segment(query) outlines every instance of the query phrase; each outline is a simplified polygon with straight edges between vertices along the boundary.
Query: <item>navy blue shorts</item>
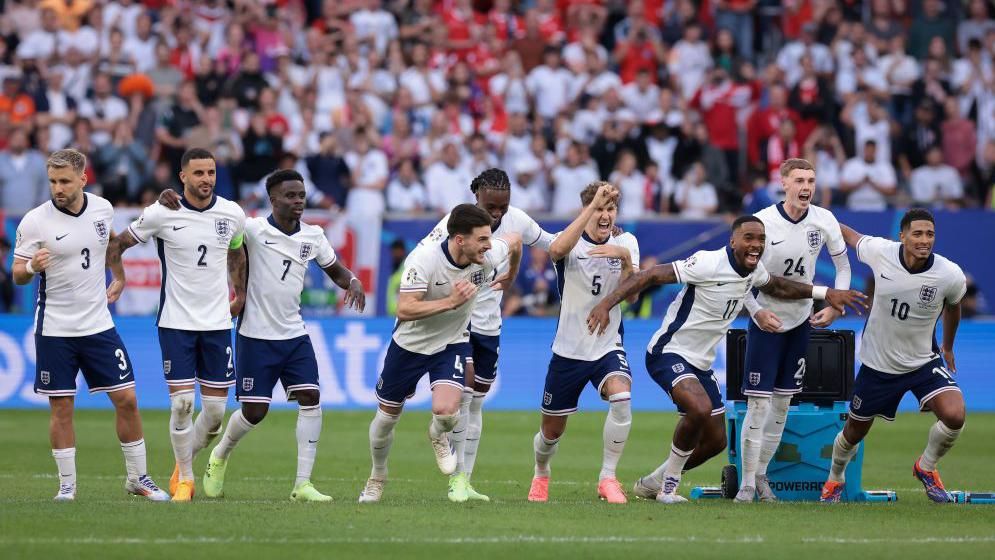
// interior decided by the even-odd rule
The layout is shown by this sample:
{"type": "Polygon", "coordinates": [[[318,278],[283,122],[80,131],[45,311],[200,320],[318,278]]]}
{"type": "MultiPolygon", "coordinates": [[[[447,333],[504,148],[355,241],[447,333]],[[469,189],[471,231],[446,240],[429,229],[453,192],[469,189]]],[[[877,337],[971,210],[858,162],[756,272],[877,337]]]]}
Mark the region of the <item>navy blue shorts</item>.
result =
{"type": "Polygon", "coordinates": [[[793,395],[801,392],[806,366],[805,362],[811,327],[807,320],[791,330],[779,333],[771,333],[763,331],[753,321],[749,322],[744,372],[741,388],[743,394],[748,396],[793,395]]]}
{"type": "Polygon", "coordinates": [[[129,355],[115,328],[100,333],[78,337],[56,337],[35,334],[36,360],[35,393],[48,396],[72,396],[76,394],[76,379],[78,371],[82,371],[90,393],[111,392],[134,387],[135,380],[129,355]]]}
{"type": "Polygon", "coordinates": [[[855,381],[854,392],[849,411],[849,415],[856,420],[868,421],[877,416],[893,422],[901,400],[907,391],[911,391],[919,401],[920,410],[924,409],[929,400],[939,393],[947,391],[961,391],[956,382],[945,366],[941,358],[936,358],[912,372],[897,375],[884,373],[862,364],[855,381]]]}
{"type": "Polygon", "coordinates": [[[227,388],[235,385],[235,371],[230,330],[206,331],[189,331],[159,327],[158,332],[163,362],[163,370],[167,385],[172,386],[193,384],[198,381],[202,386],[214,388],[227,388]]]}
{"type": "Polygon", "coordinates": [[[277,380],[281,383],[289,399],[293,400],[293,393],[300,390],[319,390],[318,367],[310,337],[306,335],[291,339],[281,340],[262,340],[238,335],[236,342],[237,375],[236,397],[239,402],[270,403],[277,380]]]}
{"type": "MultiPolygon", "coordinates": [[[[657,354],[647,352],[646,357],[646,367],[652,379],[673,399],[672,391],[677,384],[688,379],[697,379],[705,390],[710,400],[712,409],[711,415],[716,416],[725,413],[724,402],[716,379],[712,370],[704,371],[695,367],[678,354],[670,353],[657,354]]],[[[678,403],[677,407],[679,415],[684,415],[685,411],[678,403]]]]}
{"type": "Polygon", "coordinates": [[[543,414],[554,416],[565,416],[576,412],[580,395],[588,381],[600,394],[604,382],[613,375],[623,376],[631,381],[631,373],[624,350],[615,350],[594,361],[577,360],[559,356],[554,353],[550,361],[545,383],[541,410],[543,414]]]}
{"type": "Polygon", "coordinates": [[[467,358],[467,362],[472,363],[474,367],[474,376],[475,382],[490,386],[496,378],[497,372],[497,366],[500,342],[500,336],[491,336],[470,332],[470,354],[467,358]]]}
{"type": "Polygon", "coordinates": [[[391,340],[384,362],[383,368],[376,387],[377,400],[384,405],[395,407],[402,406],[404,402],[415,394],[417,384],[424,375],[428,373],[432,389],[438,385],[451,385],[462,390],[465,381],[464,372],[465,349],[467,343],[451,344],[436,354],[428,355],[407,351],[391,340]]]}

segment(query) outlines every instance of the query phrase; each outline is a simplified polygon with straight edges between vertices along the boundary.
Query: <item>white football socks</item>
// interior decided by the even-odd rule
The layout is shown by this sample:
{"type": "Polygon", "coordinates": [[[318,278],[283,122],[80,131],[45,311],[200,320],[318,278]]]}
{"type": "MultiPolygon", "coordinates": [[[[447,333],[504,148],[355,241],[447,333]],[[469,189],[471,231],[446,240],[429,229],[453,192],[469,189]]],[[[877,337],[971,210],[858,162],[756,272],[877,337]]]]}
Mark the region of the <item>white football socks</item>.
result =
{"type": "Polygon", "coordinates": [[[58,469],[61,486],[69,486],[76,487],[77,480],[75,458],[76,450],[74,446],[73,448],[55,449],[51,450],[58,469]]]}
{"type": "Polygon", "coordinates": [[[456,424],[453,429],[450,437],[457,460],[457,468],[456,473],[460,473],[464,472],[464,457],[466,432],[468,423],[469,409],[470,402],[472,401],[472,390],[468,388],[464,388],[461,398],[459,410],[456,424]]]}
{"type": "Polygon", "coordinates": [[[609,411],[605,421],[603,432],[603,461],[601,470],[599,474],[599,480],[615,478],[617,466],[622,454],[631,426],[631,392],[621,392],[609,396],[609,411]]]}
{"type": "Polygon", "coordinates": [[[767,469],[771,460],[779,447],[784,431],[790,403],[792,395],[776,395],[772,396],[770,412],[769,410],[763,431],[763,442],[761,446],[758,465],[756,471],[757,475],[766,475],[767,469]]]}
{"type": "Polygon", "coordinates": [[[147,456],[144,438],[136,441],[127,443],[121,443],[121,448],[124,456],[127,474],[129,480],[137,481],[141,477],[147,474],[147,456]]]}
{"type": "Polygon", "coordinates": [[[534,477],[549,477],[550,473],[549,464],[553,455],[556,454],[559,438],[551,440],[546,438],[541,430],[534,436],[535,467],[534,477]]]}
{"type": "Polygon", "coordinates": [[[436,440],[453,431],[458,421],[458,410],[456,414],[448,415],[439,415],[433,414],[429,429],[429,434],[432,439],[436,440]]]}
{"type": "Polygon", "coordinates": [[[225,412],[227,397],[207,396],[202,395],[201,399],[202,409],[194,422],[191,453],[193,457],[201,450],[207,447],[216,436],[221,433],[225,412]]]}
{"type": "Polygon", "coordinates": [[[857,452],[859,444],[853,445],[846,440],[841,431],[836,437],[833,445],[832,462],[828,479],[829,481],[845,483],[845,470],[850,461],[857,452]]]}
{"type": "Polygon", "coordinates": [[[665,476],[680,479],[686,463],[695,449],[685,451],[678,448],[672,444],[670,453],[666,461],[650,474],[647,478],[653,482],[653,487],[662,487],[665,476]]]}
{"type": "Polygon", "coordinates": [[[487,393],[477,392],[472,393],[472,398],[468,410],[468,417],[467,428],[464,447],[464,470],[468,477],[472,475],[474,468],[482,430],[482,407],[487,393]]]}
{"type": "Polygon", "coordinates": [[[930,429],[929,432],[927,445],[919,461],[920,468],[927,471],[935,471],[937,462],[952,448],[955,441],[960,434],[963,428],[955,430],[949,428],[943,422],[938,420],[930,429]]]}
{"type": "Polygon", "coordinates": [[[255,426],[246,420],[241,409],[237,409],[230,417],[223,435],[219,442],[211,452],[213,458],[221,460],[226,460],[242,438],[252,430],[255,426]]]}
{"type": "Polygon", "coordinates": [[[192,389],[170,394],[171,408],[171,413],[169,425],[170,437],[176,462],[179,468],[179,480],[184,481],[190,481],[194,480],[192,464],[192,447],[193,429],[191,419],[193,415],[194,399],[194,391],[192,389]]]}
{"type": "Polygon", "coordinates": [[[322,411],[320,405],[304,406],[299,407],[296,431],[298,449],[297,472],[295,486],[310,480],[316,455],[318,443],[322,426],[322,411]]]}
{"type": "Polygon", "coordinates": [[[763,440],[763,431],[771,404],[771,399],[767,397],[748,396],[747,413],[746,412],[741,431],[742,469],[743,469],[741,487],[756,487],[755,479],[763,440]]]}
{"type": "Polygon", "coordinates": [[[379,480],[387,480],[387,461],[393,439],[394,428],[400,416],[390,415],[378,409],[370,426],[369,431],[370,446],[372,461],[372,469],[370,477],[379,480]]]}

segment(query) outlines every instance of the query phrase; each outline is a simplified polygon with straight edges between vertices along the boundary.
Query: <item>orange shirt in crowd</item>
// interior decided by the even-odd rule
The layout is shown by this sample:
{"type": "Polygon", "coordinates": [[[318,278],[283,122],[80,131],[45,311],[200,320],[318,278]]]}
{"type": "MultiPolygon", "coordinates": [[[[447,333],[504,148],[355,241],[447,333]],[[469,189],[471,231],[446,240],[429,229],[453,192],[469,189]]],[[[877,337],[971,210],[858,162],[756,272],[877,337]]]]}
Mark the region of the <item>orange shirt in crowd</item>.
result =
{"type": "Polygon", "coordinates": [[[30,96],[22,93],[12,98],[5,95],[0,95],[0,113],[6,114],[10,123],[15,124],[21,124],[27,122],[34,116],[36,109],[34,102],[30,96]]]}

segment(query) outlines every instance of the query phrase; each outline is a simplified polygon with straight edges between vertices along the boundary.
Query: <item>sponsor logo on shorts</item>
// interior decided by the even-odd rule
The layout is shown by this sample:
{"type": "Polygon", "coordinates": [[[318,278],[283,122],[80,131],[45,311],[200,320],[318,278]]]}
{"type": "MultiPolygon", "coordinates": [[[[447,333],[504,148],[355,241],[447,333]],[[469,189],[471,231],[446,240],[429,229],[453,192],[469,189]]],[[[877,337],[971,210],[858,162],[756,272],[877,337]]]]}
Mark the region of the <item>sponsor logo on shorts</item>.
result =
{"type": "Polygon", "coordinates": [[[552,394],[549,392],[544,392],[543,398],[543,402],[544,406],[548,406],[551,404],[552,400],[552,394]]]}
{"type": "Polygon", "coordinates": [[[169,374],[171,373],[171,360],[164,360],[163,363],[163,368],[164,374],[168,375],[169,374]]]}
{"type": "Polygon", "coordinates": [[[40,379],[42,384],[47,385],[50,383],[50,372],[48,371],[41,371],[40,374],[40,379]]]}
{"type": "Polygon", "coordinates": [[[685,370],[685,365],[682,363],[677,363],[672,366],[672,371],[677,374],[682,374],[685,370]]]}
{"type": "Polygon", "coordinates": [[[854,395],[856,396],[852,397],[851,408],[855,410],[859,409],[862,403],[862,401],[859,396],[854,395]]]}
{"type": "Polygon", "coordinates": [[[306,261],[312,256],[314,247],[312,243],[301,243],[300,250],[300,258],[305,261],[306,261]]]}
{"type": "Polygon", "coordinates": [[[251,391],[254,386],[254,378],[247,377],[242,379],[242,387],[243,391],[251,391]]]}
{"type": "Polygon", "coordinates": [[[761,375],[759,372],[750,372],[748,376],[749,383],[754,386],[757,386],[759,383],[761,375]]]}

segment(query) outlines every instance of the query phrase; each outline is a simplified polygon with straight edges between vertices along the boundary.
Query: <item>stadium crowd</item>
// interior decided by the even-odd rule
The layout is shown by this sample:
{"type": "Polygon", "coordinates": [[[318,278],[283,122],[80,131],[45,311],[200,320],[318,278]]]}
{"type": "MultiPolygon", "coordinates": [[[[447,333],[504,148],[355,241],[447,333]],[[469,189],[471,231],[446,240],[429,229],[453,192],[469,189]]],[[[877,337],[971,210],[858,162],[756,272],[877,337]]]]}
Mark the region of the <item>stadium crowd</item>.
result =
{"type": "Polygon", "coordinates": [[[993,5],[985,0],[841,0],[632,0],[272,0],[145,0],[27,0],[3,2],[0,49],[0,207],[17,215],[48,199],[44,160],[49,151],[73,145],[89,155],[89,181],[116,204],[149,204],[164,187],[176,185],[179,157],[188,147],[206,147],[219,157],[218,193],[251,207],[262,202],[261,180],[276,167],[296,167],[308,179],[311,206],[343,209],[353,219],[380,217],[385,211],[441,213],[470,198],[469,180],[486,167],[501,166],[513,177],[513,204],[530,211],[569,215],[579,208],[578,191],[595,178],[612,180],[622,190],[621,221],[671,213],[689,218],[762,207],[778,198],[777,168],[786,157],[806,157],[817,165],[820,204],[870,210],[913,204],[950,208],[995,206],[995,25],[993,5]]]}

